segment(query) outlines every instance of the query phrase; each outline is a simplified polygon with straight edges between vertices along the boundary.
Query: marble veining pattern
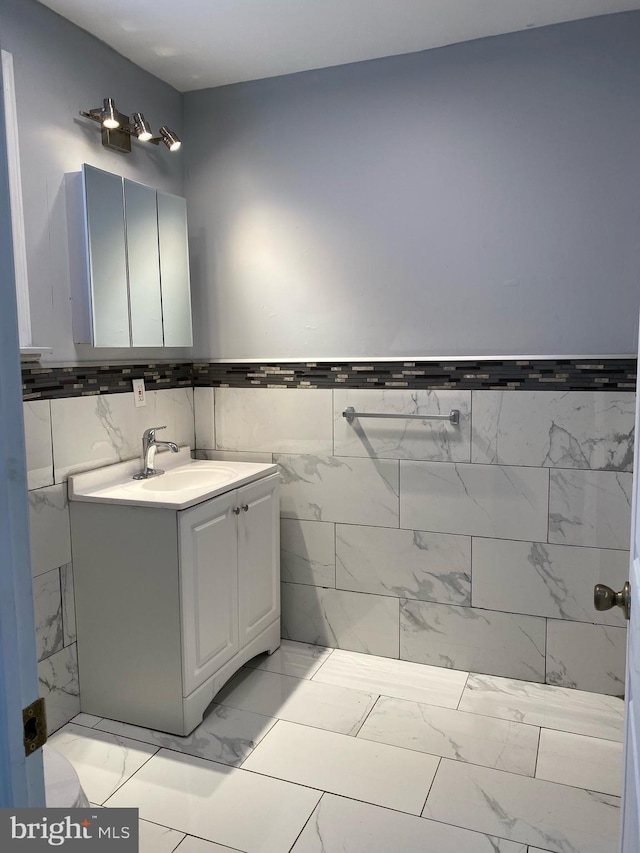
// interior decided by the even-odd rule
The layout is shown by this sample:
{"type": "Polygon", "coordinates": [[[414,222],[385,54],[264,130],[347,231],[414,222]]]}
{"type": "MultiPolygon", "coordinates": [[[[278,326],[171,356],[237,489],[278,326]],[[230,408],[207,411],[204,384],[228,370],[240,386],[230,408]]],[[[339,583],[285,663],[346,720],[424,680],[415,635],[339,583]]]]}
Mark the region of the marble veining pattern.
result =
{"type": "Polygon", "coordinates": [[[279,648],[271,655],[265,654],[259,655],[249,661],[246,666],[250,668],[254,668],[300,678],[311,678],[322,666],[325,660],[333,656],[333,650],[325,647],[286,640],[282,640],[279,648]]]}
{"type": "Polygon", "coordinates": [[[301,454],[330,454],[333,449],[332,429],[332,392],[328,390],[318,390],[313,393],[303,389],[245,389],[216,388],[214,392],[215,402],[215,429],[216,449],[236,451],[251,450],[301,454]]]}
{"type": "Polygon", "coordinates": [[[28,492],[32,574],[36,576],[70,562],[71,558],[71,547],[69,513],[66,486],[56,485],[28,492]]]}
{"type": "Polygon", "coordinates": [[[325,791],[414,814],[419,814],[433,780],[439,760],[434,756],[299,725],[280,720],[266,736],[242,766],[249,770],[304,785],[316,785],[325,791]]]}
{"type": "Polygon", "coordinates": [[[293,848],[292,853],[384,853],[397,850],[401,839],[402,853],[527,853],[525,845],[425,819],[326,793],[293,848]]]}
{"type": "Polygon", "coordinates": [[[101,804],[144,764],[156,752],[157,748],[132,740],[69,723],[51,737],[49,741],[50,745],[67,758],[78,771],[86,794],[90,802],[101,804]],[[82,769],[85,765],[91,768],[91,773],[82,774],[82,769]]]}
{"type": "Polygon", "coordinates": [[[200,449],[216,449],[215,434],[214,388],[209,388],[195,387],[194,393],[195,446],[200,449]]]}
{"type": "Polygon", "coordinates": [[[624,734],[624,703],[616,697],[517,680],[471,673],[469,677],[458,709],[486,716],[496,717],[542,727],[621,742],[624,734]]]}
{"type": "MultiPolygon", "coordinates": [[[[53,737],[76,766],[82,784],[94,803],[113,790],[104,805],[140,808],[141,853],[167,853],[177,844],[187,853],[390,853],[528,853],[580,853],[610,853],[616,846],[618,798],[610,793],[621,773],[623,702],[613,697],[334,650],[285,641],[272,666],[301,675],[274,680],[287,702],[287,682],[319,686],[323,676],[357,699],[366,687],[376,702],[355,737],[306,724],[267,720],[271,726],[238,768],[221,762],[218,746],[208,752],[208,732],[230,738],[225,748],[239,759],[238,741],[254,741],[256,714],[225,709],[230,717],[214,721],[216,705],[194,735],[189,755],[189,738],[178,738],[82,713],[53,737]],[[562,727],[587,728],[592,736],[562,731],[562,727]],[[413,694],[425,697],[424,703],[393,696],[413,694]]],[[[264,681],[270,672],[250,667],[244,671],[243,689],[259,701],[268,693],[264,681]]],[[[258,665],[270,659],[260,655],[253,662],[258,665]]]]}
{"type": "Polygon", "coordinates": [[[263,670],[243,669],[223,687],[216,697],[216,701],[222,705],[266,716],[337,732],[347,735],[354,735],[373,706],[376,697],[366,692],[354,690],[263,670]]]}
{"type": "Polygon", "coordinates": [[[300,583],[328,587],[336,587],[336,565],[335,524],[327,522],[302,521],[297,519],[282,518],[280,527],[281,559],[281,579],[286,582],[300,583]]]}
{"type": "Polygon", "coordinates": [[[48,733],[54,732],[77,714],[80,710],[80,703],[77,655],[76,643],[62,649],[40,662],[38,666],[40,696],[46,700],[48,733]]]}
{"type": "Polygon", "coordinates": [[[486,390],[472,392],[473,417],[472,462],[620,471],[631,471],[633,460],[635,397],[633,392],[611,391],[556,392],[552,391],[523,391],[519,393],[486,390]]]}
{"type": "Polygon", "coordinates": [[[623,695],[624,689],[627,632],[626,628],[549,619],[547,625],[547,683],[570,688],[576,688],[615,696],[623,695]]]}
{"type": "Polygon", "coordinates": [[[549,503],[549,541],[553,543],[628,550],[630,542],[630,525],[632,482],[632,473],[557,470],[551,471],[549,503]]]}
{"type": "Polygon", "coordinates": [[[338,456],[367,456],[384,458],[463,462],[470,462],[470,391],[437,391],[361,390],[346,389],[334,391],[334,453],[338,456]],[[443,416],[443,421],[363,418],[347,422],[342,413],[348,406],[359,412],[443,416]],[[446,419],[453,408],[460,412],[460,423],[454,426],[446,419]]]}
{"type": "Polygon", "coordinates": [[[467,680],[467,673],[438,667],[336,649],[327,657],[313,677],[314,681],[362,690],[375,694],[450,708],[456,708],[467,680]]]}
{"type": "Polygon", "coordinates": [[[601,622],[605,624],[624,626],[624,615],[619,608],[599,613],[593,606],[593,588],[596,583],[605,583],[615,589],[621,589],[628,576],[628,553],[622,551],[532,543],[475,538],[473,542],[473,605],[481,608],[587,622],[601,622]]]}
{"type": "Polygon", "coordinates": [[[617,838],[619,819],[619,799],[615,797],[442,758],[438,774],[422,812],[422,816],[525,843],[534,844],[554,853],[600,853],[611,848],[611,840],[617,838]]]}
{"type": "Polygon", "coordinates": [[[137,807],[143,819],[165,824],[179,831],[248,853],[279,853],[290,849],[321,797],[321,792],[265,776],[163,749],[155,755],[106,802],[109,807],[137,807]]]}
{"type": "Polygon", "coordinates": [[[60,573],[62,600],[62,614],[64,638],[64,645],[67,646],[76,641],[76,626],[75,603],[73,571],[73,567],[72,563],[68,563],[60,567],[60,573]]]}
{"type": "Polygon", "coordinates": [[[358,737],[528,776],[534,776],[539,735],[539,729],[533,726],[482,717],[476,714],[381,696],[359,732],[358,737]]]}
{"type": "Polygon", "coordinates": [[[399,621],[399,599],[387,596],[373,595],[287,583],[282,583],[282,636],[287,639],[395,658],[399,657],[398,625],[399,621]]]}
{"type": "Polygon", "coordinates": [[[214,704],[201,724],[188,737],[181,737],[133,725],[103,719],[94,726],[96,730],[109,732],[115,735],[145,742],[158,748],[163,747],[184,753],[234,766],[240,765],[275,722],[275,719],[246,711],[214,704]]]}
{"type": "Polygon", "coordinates": [[[469,605],[471,592],[471,541],[469,537],[396,529],[349,525],[336,525],[336,587],[342,589],[452,604],[469,605]]]}
{"type": "Polygon", "coordinates": [[[622,795],[623,744],[618,742],[548,729],[542,729],[535,777],[550,781],[618,796],[622,795]]]}
{"type": "Polygon", "coordinates": [[[274,454],[274,463],[279,466],[281,475],[281,512],[282,516],[319,521],[333,521],[355,524],[368,524],[392,527],[398,527],[399,503],[399,479],[398,462],[390,460],[376,460],[313,455],[301,456],[274,454]]]}
{"type": "MultiPolygon", "coordinates": [[[[143,820],[139,820],[139,853],[172,853],[186,837],[184,834],[163,826],[143,820]]],[[[186,850],[183,846],[182,853],[186,850]]]]}
{"type": "Polygon", "coordinates": [[[57,568],[35,578],[33,582],[34,602],[34,612],[38,661],[48,658],[63,647],[63,625],[61,601],[60,573],[57,568]]]}
{"type": "Polygon", "coordinates": [[[545,620],[537,617],[471,608],[400,599],[400,655],[402,659],[477,672],[494,672],[496,668],[510,677],[542,682],[545,677],[545,620]]]}
{"type": "Polygon", "coordinates": [[[448,463],[400,461],[400,527],[437,532],[527,540],[546,540],[548,519],[548,472],[542,469],[491,465],[453,464],[448,463]]]}

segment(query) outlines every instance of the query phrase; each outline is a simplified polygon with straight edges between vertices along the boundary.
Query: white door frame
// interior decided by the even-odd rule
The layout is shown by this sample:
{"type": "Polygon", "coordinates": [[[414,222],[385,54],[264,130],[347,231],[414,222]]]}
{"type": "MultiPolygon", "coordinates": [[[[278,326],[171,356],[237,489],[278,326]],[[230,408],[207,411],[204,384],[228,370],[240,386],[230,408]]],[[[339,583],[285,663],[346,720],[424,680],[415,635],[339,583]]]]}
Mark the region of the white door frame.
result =
{"type": "Polygon", "coordinates": [[[9,189],[7,167],[4,107],[0,97],[0,476],[0,638],[0,807],[45,806],[41,749],[26,759],[23,743],[22,709],[38,698],[38,682],[29,537],[29,526],[20,366],[9,189]]]}

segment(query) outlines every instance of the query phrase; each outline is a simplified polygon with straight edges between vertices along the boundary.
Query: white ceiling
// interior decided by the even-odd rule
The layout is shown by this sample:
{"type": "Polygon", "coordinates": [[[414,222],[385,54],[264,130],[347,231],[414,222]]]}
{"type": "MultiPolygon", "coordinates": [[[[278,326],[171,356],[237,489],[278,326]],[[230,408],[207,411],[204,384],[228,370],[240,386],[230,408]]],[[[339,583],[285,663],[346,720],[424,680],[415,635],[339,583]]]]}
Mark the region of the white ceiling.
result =
{"type": "Polygon", "coordinates": [[[182,92],[426,49],[478,38],[561,22],[640,8],[640,0],[40,0],[43,4],[104,41],[120,53],[182,92]]]}

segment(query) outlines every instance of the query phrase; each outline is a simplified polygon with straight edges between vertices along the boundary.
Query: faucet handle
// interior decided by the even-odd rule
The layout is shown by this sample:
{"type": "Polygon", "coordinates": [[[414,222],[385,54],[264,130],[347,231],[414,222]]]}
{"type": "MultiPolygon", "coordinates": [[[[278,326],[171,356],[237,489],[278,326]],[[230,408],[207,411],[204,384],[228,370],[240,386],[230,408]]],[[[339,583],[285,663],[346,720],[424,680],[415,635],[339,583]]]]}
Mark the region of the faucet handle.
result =
{"type": "Polygon", "coordinates": [[[145,430],[143,434],[143,439],[154,440],[155,436],[155,432],[158,430],[167,429],[166,424],[161,426],[151,427],[145,430]]]}

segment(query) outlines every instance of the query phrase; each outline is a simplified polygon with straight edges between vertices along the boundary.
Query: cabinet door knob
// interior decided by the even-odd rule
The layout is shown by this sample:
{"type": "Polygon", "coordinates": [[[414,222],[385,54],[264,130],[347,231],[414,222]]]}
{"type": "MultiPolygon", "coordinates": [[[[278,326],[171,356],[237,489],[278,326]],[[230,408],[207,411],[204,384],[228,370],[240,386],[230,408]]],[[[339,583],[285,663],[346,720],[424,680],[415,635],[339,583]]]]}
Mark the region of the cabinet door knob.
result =
{"type": "Polygon", "coordinates": [[[242,507],[243,511],[247,512],[249,508],[248,504],[243,504],[242,507]]]}
{"type": "Polygon", "coordinates": [[[234,514],[239,515],[240,512],[240,508],[236,507],[232,510],[234,514]]]}

